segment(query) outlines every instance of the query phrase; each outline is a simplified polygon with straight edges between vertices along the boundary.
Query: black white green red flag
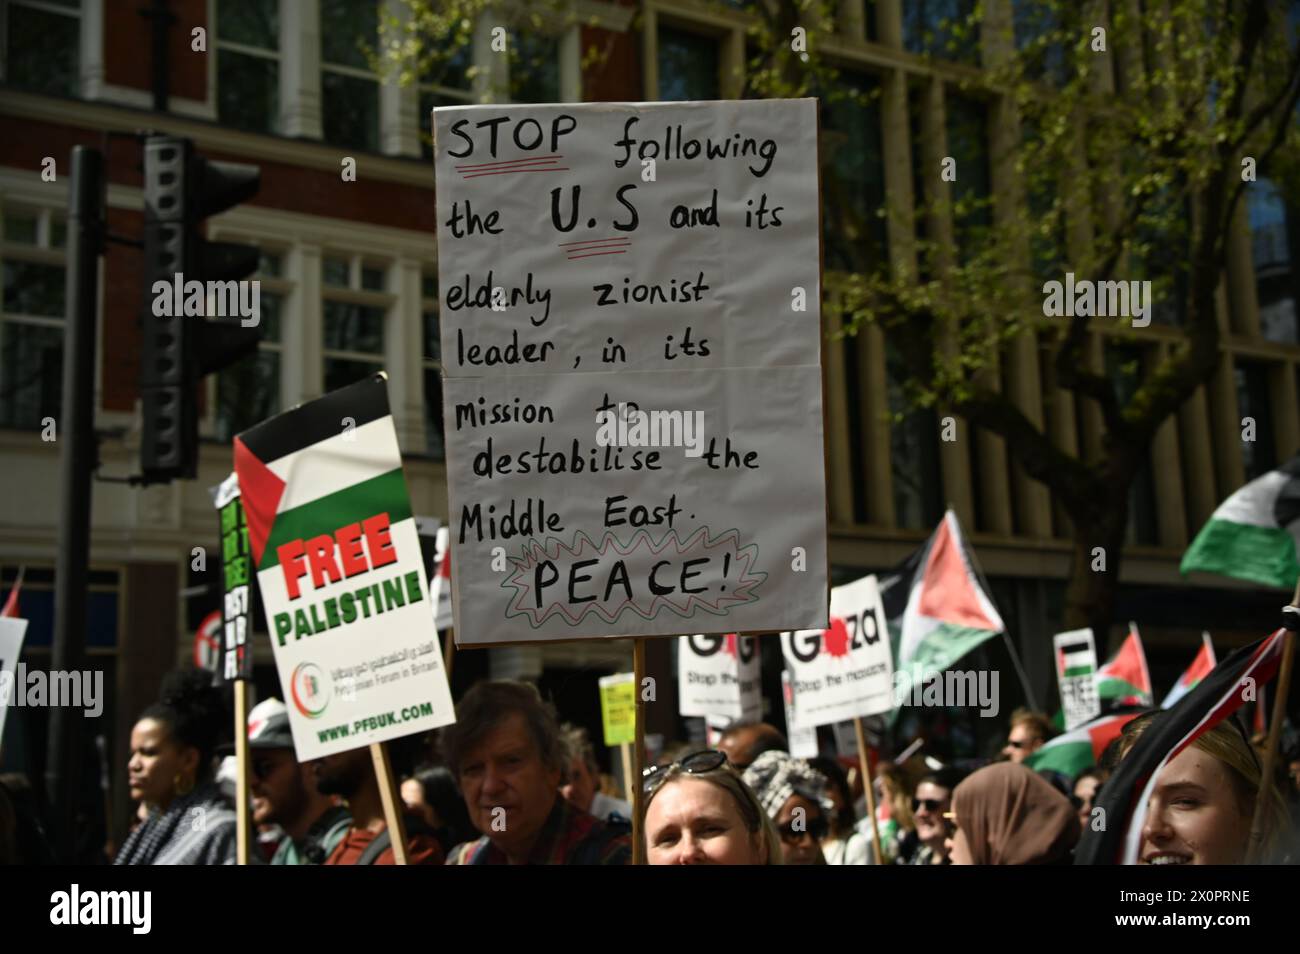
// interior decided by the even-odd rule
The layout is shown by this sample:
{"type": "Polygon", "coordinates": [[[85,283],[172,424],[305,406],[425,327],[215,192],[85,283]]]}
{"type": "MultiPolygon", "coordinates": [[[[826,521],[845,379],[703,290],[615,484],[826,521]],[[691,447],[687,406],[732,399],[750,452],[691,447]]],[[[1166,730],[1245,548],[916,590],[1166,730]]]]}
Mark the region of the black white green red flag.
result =
{"type": "Polygon", "coordinates": [[[300,761],[432,729],[455,720],[434,626],[422,553],[389,407],[385,375],[378,374],[271,419],[237,436],[233,449],[247,521],[249,544],[300,761]]]}
{"type": "Polygon", "coordinates": [[[1100,830],[1086,829],[1076,852],[1076,864],[1137,864],[1150,797],[1164,767],[1196,739],[1230,717],[1247,702],[1252,701],[1264,684],[1274,677],[1280,665],[1286,631],[1280,629],[1272,635],[1239,650],[1220,663],[1174,706],[1160,714],[1149,728],[1141,734],[1100,791],[1097,804],[1110,822],[1100,830]]]}

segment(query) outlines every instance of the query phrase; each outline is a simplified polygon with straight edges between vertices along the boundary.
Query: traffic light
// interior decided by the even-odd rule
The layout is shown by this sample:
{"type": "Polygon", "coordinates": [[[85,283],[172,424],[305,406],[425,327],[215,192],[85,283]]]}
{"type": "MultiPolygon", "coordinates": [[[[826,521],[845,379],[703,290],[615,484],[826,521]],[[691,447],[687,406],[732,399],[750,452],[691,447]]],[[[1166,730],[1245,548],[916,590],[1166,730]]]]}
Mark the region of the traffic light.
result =
{"type": "Polygon", "coordinates": [[[202,221],[253,197],[260,186],[260,170],[254,165],[212,161],[196,154],[190,139],[152,134],[145,139],[144,186],[145,211],[144,250],[145,255],[140,388],[143,408],[142,475],[146,484],[196,476],[198,447],[198,384],[202,378],[256,351],[261,329],[243,326],[239,317],[207,317],[207,305],[217,296],[224,302],[240,300],[234,285],[214,289],[209,283],[235,283],[256,271],[260,254],[253,246],[207,241],[202,235],[202,221]],[[202,284],[202,308],[181,307],[192,300],[193,282],[202,284]],[[163,293],[173,300],[159,301],[163,293]]]}

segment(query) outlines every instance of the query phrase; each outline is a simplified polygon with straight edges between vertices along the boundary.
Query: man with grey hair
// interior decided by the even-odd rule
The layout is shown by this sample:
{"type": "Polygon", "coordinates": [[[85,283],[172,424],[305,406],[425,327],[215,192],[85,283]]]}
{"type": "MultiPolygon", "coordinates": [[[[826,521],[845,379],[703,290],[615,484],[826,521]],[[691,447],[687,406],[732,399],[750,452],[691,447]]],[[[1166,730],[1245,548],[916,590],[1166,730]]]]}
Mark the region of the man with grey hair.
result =
{"type": "Polygon", "coordinates": [[[442,729],[441,742],[446,763],[456,779],[472,821],[483,836],[449,853],[448,864],[628,864],[632,848],[628,836],[567,803],[558,790],[567,759],[555,714],[530,683],[507,681],[487,681],[476,684],[457,705],[457,722],[442,729]]]}
{"type": "Polygon", "coordinates": [[[600,791],[600,771],[588,733],[584,728],[566,724],[563,728],[563,740],[566,750],[567,770],[560,789],[562,795],[574,806],[602,820],[608,820],[615,815],[615,820],[630,821],[632,812],[630,804],[600,791]]]}

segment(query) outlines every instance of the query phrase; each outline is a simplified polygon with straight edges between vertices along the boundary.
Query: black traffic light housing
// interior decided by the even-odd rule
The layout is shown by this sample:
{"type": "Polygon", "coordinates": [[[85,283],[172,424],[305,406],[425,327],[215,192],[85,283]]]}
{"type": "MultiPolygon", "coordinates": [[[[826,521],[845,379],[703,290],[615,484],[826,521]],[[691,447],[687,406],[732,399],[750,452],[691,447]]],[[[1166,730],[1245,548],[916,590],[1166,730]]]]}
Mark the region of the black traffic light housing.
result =
{"type": "Polygon", "coordinates": [[[179,276],[182,284],[239,281],[256,271],[260,253],[252,246],[205,240],[201,224],[208,217],[231,208],[256,195],[260,185],[260,170],[254,165],[212,161],[196,154],[190,139],[153,134],[145,139],[144,186],[145,212],[144,247],[145,256],[140,387],[143,408],[142,473],[143,483],[165,482],[178,477],[196,477],[198,449],[198,382],[205,377],[256,351],[261,329],[243,326],[238,318],[210,318],[171,313],[155,315],[155,284],[162,281],[171,289],[179,276]]]}

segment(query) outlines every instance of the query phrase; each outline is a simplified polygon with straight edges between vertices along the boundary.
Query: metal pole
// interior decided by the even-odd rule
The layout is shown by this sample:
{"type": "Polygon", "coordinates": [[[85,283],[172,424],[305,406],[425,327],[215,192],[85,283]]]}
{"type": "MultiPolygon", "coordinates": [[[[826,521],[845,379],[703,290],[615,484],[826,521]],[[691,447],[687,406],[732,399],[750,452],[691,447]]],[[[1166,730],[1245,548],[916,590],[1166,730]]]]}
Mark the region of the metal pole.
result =
{"type": "MultiPolygon", "coordinates": [[[[71,155],[62,403],[56,434],[61,444],[59,488],[61,517],[56,563],[54,628],[51,666],[54,671],[78,671],[83,660],[86,625],[92,476],[97,456],[94,428],[94,399],[98,262],[103,246],[104,163],[100,150],[76,145],[71,155]]],[[[78,801],[82,713],[56,705],[51,708],[44,781],[57,858],[64,863],[73,861],[75,808],[78,801]]]]}

